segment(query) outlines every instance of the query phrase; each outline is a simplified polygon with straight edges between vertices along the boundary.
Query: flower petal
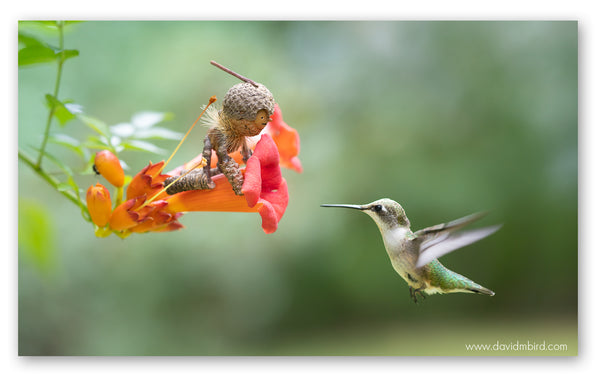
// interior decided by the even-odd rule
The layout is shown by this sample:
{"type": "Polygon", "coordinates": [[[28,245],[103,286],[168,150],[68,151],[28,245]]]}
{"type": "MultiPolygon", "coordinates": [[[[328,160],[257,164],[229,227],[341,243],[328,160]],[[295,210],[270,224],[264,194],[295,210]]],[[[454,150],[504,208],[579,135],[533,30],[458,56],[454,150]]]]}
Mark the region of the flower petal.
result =
{"type": "Polygon", "coordinates": [[[262,227],[265,233],[269,234],[274,232],[277,230],[278,224],[286,210],[289,198],[286,180],[283,179],[278,189],[263,193],[262,196],[259,200],[259,204],[263,203],[260,213],[262,220],[262,227]]]}
{"type": "Polygon", "coordinates": [[[273,139],[279,150],[281,166],[292,169],[300,173],[303,171],[302,166],[298,157],[297,157],[300,151],[300,138],[296,130],[285,123],[283,119],[280,107],[276,103],[274,112],[271,117],[272,119],[265,128],[265,132],[272,136],[273,139]]]}
{"type": "Polygon", "coordinates": [[[243,196],[235,195],[227,179],[223,174],[212,177],[215,184],[215,188],[210,190],[194,190],[181,192],[164,199],[168,204],[169,211],[174,212],[206,211],[243,212],[258,212],[260,208],[250,208],[243,196]]]}
{"type": "Polygon", "coordinates": [[[160,201],[161,205],[157,207],[153,207],[153,210],[147,216],[148,221],[144,221],[138,225],[135,226],[130,229],[133,232],[141,233],[149,231],[153,231],[164,228],[169,224],[174,221],[178,218],[177,214],[173,214],[166,212],[162,209],[167,205],[164,201],[160,201]]]}
{"type": "Polygon", "coordinates": [[[260,212],[263,222],[262,226],[265,233],[272,233],[277,229],[278,223],[282,217],[287,207],[289,199],[286,181],[282,178],[281,171],[279,167],[279,156],[278,149],[273,140],[268,134],[264,134],[257,144],[255,152],[252,157],[248,160],[243,188],[242,189],[248,205],[252,207],[262,204],[260,212]]]}
{"type": "MultiPolygon", "coordinates": [[[[150,163],[137,174],[133,178],[129,185],[128,184],[126,195],[127,199],[132,199],[144,195],[149,198],[156,194],[158,192],[163,189],[163,181],[170,176],[161,173],[164,165],[164,161],[154,164],[150,163]]],[[[157,197],[156,200],[162,199],[168,196],[166,193],[163,193],[157,197]]]]}
{"type": "Polygon", "coordinates": [[[137,212],[136,212],[131,209],[137,208],[143,204],[145,200],[145,196],[134,198],[124,202],[115,208],[110,218],[109,223],[111,229],[118,231],[120,231],[131,228],[139,224],[144,218],[137,212]]]}
{"type": "Polygon", "coordinates": [[[180,229],[184,227],[182,224],[177,221],[174,221],[169,223],[151,230],[153,232],[166,232],[175,231],[180,229]]]}

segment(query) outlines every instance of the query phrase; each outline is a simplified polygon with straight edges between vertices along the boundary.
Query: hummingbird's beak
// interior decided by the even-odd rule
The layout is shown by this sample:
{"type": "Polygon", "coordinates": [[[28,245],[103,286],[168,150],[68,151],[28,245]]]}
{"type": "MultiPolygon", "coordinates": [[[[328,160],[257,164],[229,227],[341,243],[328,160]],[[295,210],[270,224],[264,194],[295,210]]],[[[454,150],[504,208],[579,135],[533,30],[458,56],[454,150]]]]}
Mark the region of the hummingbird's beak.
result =
{"type": "Polygon", "coordinates": [[[363,206],[357,205],[339,204],[322,204],[321,207],[331,207],[348,208],[360,210],[364,210],[365,209],[363,206]]]}

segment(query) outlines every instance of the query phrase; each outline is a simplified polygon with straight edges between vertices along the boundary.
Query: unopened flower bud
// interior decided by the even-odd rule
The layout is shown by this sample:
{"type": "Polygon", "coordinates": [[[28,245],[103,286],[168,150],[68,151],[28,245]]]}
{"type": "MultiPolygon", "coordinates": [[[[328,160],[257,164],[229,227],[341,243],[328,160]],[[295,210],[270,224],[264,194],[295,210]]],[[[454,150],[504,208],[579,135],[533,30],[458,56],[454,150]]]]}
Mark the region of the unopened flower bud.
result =
{"type": "Polygon", "coordinates": [[[86,197],[87,207],[93,222],[99,227],[103,227],[108,223],[111,213],[111,208],[112,206],[109,192],[106,187],[99,183],[94,186],[90,186],[87,192],[86,197]]]}
{"type": "Polygon", "coordinates": [[[102,150],[104,151],[97,152],[94,165],[98,173],[102,175],[106,179],[113,185],[117,187],[122,187],[124,183],[124,172],[122,167],[117,157],[111,152],[107,150],[102,150]]]}

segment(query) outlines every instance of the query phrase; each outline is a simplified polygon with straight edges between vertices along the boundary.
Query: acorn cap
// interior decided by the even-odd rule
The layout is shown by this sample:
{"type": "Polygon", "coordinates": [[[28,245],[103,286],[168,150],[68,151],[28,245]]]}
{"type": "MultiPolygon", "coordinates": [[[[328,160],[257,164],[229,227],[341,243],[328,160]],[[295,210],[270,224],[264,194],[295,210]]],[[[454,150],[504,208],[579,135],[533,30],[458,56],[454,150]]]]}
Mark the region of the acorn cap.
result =
{"type": "Polygon", "coordinates": [[[274,111],[274,98],[270,91],[263,85],[257,83],[258,88],[248,82],[244,82],[235,85],[229,89],[224,98],[223,103],[223,113],[229,117],[235,119],[255,120],[258,111],[265,109],[271,117],[274,111]]]}

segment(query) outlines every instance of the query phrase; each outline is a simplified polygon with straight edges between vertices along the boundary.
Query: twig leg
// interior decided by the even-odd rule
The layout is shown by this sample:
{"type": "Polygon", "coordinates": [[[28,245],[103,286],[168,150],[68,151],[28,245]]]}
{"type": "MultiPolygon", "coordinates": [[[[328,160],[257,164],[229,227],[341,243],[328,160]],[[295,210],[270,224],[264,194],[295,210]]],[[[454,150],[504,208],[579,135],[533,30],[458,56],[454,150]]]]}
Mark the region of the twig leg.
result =
{"type": "Polygon", "coordinates": [[[218,165],[219,169],[228,179],[236,195],[243,195],[242,190],[243,180],[243,176],[240,171],[239,166],[234,159],[230,157],[227,153],[226,147],[224,145],[220,145],[216,151],[218,159],[218,165]]]}
{"type": "MultiPolygon", "coordinates": [[[[204,168],[204,173],[207,178],[208,181],[212,182],[211,176],[211,165],[212,149],[212,145],[209,136],[207,135],[204,140],[203,158],[206,159],[207,164],[204,168]]],[[[213,185],[214,187],[214,182],[213,185]]]]}
{"type": "Polygon", "coordinates": [[[245,162],[246,164],[248,160],[252,155],[252,151],[248,146],[246,141],[244,141],[241,152],[244,164],[245,162]]]}

